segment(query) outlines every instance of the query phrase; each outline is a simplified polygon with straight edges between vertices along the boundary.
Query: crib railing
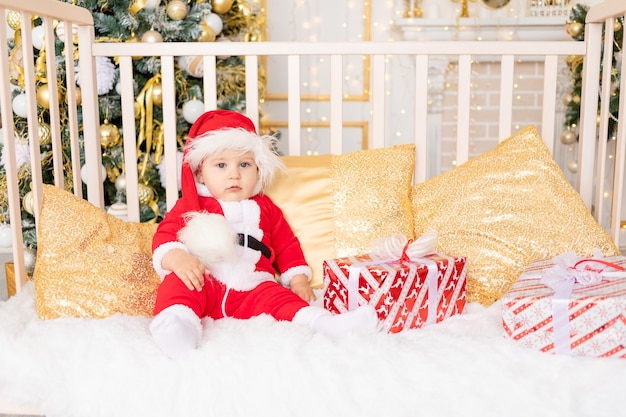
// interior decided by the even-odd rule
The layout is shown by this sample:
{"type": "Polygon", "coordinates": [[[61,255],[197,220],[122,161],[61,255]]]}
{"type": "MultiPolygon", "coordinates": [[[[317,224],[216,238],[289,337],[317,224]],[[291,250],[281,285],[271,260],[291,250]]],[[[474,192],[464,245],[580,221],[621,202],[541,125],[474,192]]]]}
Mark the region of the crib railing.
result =
{"type": "MultiPolygon", "coordinates": [[[[471,158],[471,126],[472,64],[485,57],[500,61],[499,110],[494,120],[498,127],[495,139],[504,139],[513,133],[515,81],[512,75],[516,66],[525,60],[540,61],[543,67],[542,112],[536,123],[547,146],[554,151],[558,127],[556,115],[558,65],[565,56],[584,55],[585,75],[582,102],[577,180],[575,185],[587,205],[602,224],[606,224],[614,240],[619,243],[626,137],[626,125],[620,122],[617,134],[617,150],[614,165],[609,167],[606,162],[606,141],[596,139],[599,132],[606,137],[608,83],[599,91],[599,79],[607,72],[600,73],[600,67],[603,24],[625,14],[626,7],[621,0],[610,0],[589,10],[585,42],[521,42],[515,41],[308,43],[295,42],[163,43],[94,43],[93,20],[87,10],[53,0],[30,0],[23,5],[15,5],[13,0],[0,0],[0,9],[5,13],[19,9],[21,27],[29,27],[32,16],[41,16],[46,26],[45,49],[54,51],[54,20],[65,24],[64,42],[69,45],[77,36],[78,64],[80,68],[82,123],[78,120],[73,56],[69,47],[65,51],[65,62],[56,62],[54,54],[48,54],[45,69],[47,80],[56,80],[57,66],[65,65],[68,103],[58,101],[55,83],[50,83],[50,122],[54,164],[54,183],[64,187],[64,170],[60,139],[61,128],[69,129],[71,139],[73,184],[81,184],[80,136],[84,137],[84,164],[86,171],[87,199],[97,206],[104,207],[101,165],[102,151],[98,134],[103,115],[99,114],[96,75],[96,57],[114,57],[119,64],[125,167],[137,166],[135,103],[133,83],[133,58],[144,56],[160,58],[163,114],[165,181],[167,207],[171,208],[178,196],[176,123],[178,117],[175,88],[176,62],[180,56],[202,56],[204,105],[206,109],[217,108],[217,56],[228,55],[245,57],[245,113],[259,126],[261,119],[259,69],[267,57],[284,57],[284,73],[287,81],[287,104],[286,153],[296,155],[302,153],[303,100],[301,71],[304,57],[325,56],[329,61],[329,134],[327,140],[330,153],[346,152],[343,142],[346,99],[342,81],[345,76],[345,60],[351,56],[361,57],[369,63],[367,99],[368,128],[372,149],[392,144],[392,120],[389,115],[389,103],[395,99],[388,96],[385,81],[386,73],[393,57],[401,57],[405,65],[405,77],[413,105],[406,117],[412,120],[417,155],[415,181],[420,182],[432,176],[432,143],[428,142],[430,102],[426,86],[429,82],[429,64],[443,56],[459,65],[456,91],[456,141],[453,151],[456,165],[471,158]],[[602,218],[606,195],[606,170],[612,170],[610,197],[611,212],[609,222],[602,218]],[[68,116],[62,120],[57,109],[62,109],[68,116]],[[598,97],[600,93],[602,105],[598,116],[598,97]]],[[[20,209],[22,202],[19,194],[11,96],[14,88],[9,71],[12,57],[7,46],[10,36],[4,26],[0,24],[0,58],[2,65],[1,98],[3,134],[9,212],[18,292],[25,281],[20,209]]],[[[23,85],[19,86],[26,94],[26,113],[33,184],[34,215],[36,219],[42,198],[35,74],[32,40],[29,31],[23,31],[21,38],[24,64],[23,85]]],[[[132,168],[125,171],[128,213],[131,221],[139,220],[138,172],[132,168]]],[[[74,193],[83,197],[81,186],[73,186],[74,193]]],[[[615,46],[610,42],[604,42],[604,49],[615,46]]],[[[620,105],[620,114],[624,114],[624,99],[620,105]]],[[[620,91],[625,91],[623,78],[620,91]]]]}

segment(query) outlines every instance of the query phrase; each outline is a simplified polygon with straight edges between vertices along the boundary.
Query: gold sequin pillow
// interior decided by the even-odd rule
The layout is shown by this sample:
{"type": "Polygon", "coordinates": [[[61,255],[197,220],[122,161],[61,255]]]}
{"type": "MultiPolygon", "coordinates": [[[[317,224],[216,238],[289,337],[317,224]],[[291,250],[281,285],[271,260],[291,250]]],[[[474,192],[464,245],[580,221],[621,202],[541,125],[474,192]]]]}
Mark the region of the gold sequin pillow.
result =
{"type": "Polygon", "coordinates": [[[533,127],[529,126],[503,141],[493,150],[477,157],[454,169],[414,186],[412,196],[416,237],[431,228],[439,231],[438,250],[446,254],[467,256],[468,262],[467,293],[468,301],[477,301],[488,306],[502,296],[532,260],[552,257],[568,251],[576,251],[581,256],[591,255],[594,248],[600,249],[606,256],[619,254],[618,249],[604,230],[594,219],[578,194],[569,183],[533,127]]]}
{"type": "Polygon", "coordinates": [[[36,309],[39,317],[43,319],[66,317],[101,318],[120,313],[135,315],[152,316],[156,293],[160,280],[152,266],[151,255],[151,240],[157,225],[151,224],[124,222],[70,193],[52,185],[44,185],[43,205],[40,213],[37,238],[38,247],[34,275],[36,298],[36,309]]]}
{"type": "Polygon", "coordinates": [[[410,195],[410,191],[415,161],[415,145],[398,145],[387,148],[359,151],[342,155],[298,156],[288,156],[282,157],[289,171],[278,177],[267,193],[282,210],[300,242],[307,260],[313,271],[312,287],[319,288],[323,286],[322,264],[324,260],[368,252],[374,239],[400,232],[409,237],[413,237],[413,228],[410,195]]]}

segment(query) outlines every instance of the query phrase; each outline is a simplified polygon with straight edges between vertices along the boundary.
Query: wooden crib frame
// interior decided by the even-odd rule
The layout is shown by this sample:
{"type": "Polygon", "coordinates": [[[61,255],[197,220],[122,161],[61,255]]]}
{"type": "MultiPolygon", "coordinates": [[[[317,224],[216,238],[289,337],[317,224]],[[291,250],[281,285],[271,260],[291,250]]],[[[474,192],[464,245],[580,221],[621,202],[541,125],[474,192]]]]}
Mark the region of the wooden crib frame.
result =
{"type": "MultiPolygon", "coordinates": [[[[98,113],[95,58],[99,56],[115,57],[119,60],[126,167],[136,162],[132,58],[138,56],[155,56],[161,58],[165,144],[164,157],[166,166],[176,166],[176,112],[174,74],[176,57],[186,55],[202,55],[205,70],[203,78],[205,109],[216,108],[216,57],[224,54],[245,56],[246,86],[246,103],[259,103],[259,62],[267,56],[286,56],[288,80],[288,153],[295,156],[301,152],[301,121],[300,63],[303,56],[330,55],[330,152],[342,153],[342,112],[344,100],[341,81],[344,55],[360,55],[371,58],[371,148],[386,147],[385,87],[384,82],[386,59],[395,55],[408,57],[415,65],[414,77],[416,85],[428,85],[428,61],[439,56],[454,56],[459,66],[456,159],[458,165],[469,159],[471,64],[473,58],[479,56],[501,57],[500,108],[498,118],[498,140],[510,137],[514,88],[513,69],[519,57],[531,55],[543,61],[545,66],[541,125],[541,136],[552,151],[555,145],[555,120],[557,67],[559,60],[571,55],[584,56],[584,74],[581,109],[578,172],[575,187],[601,224],[606,222],[611,236],[619,245],[621,204],[624,192],[624,170],[626,151],[626,123],[619,123],[609,223],[601,218],[605,201],[603,195],[606,166],[606,142],[596,140],[599,134],[606,138],[610,88],[599,90],[600,80],[610,76],[610,66],[605,63],[603,74],[600,65],[604,23],[624,15],[626,7],[620,0],[609,0],[588,11],[585,41],[524,42],[520,41],[482,41],[318,43],[287,42],[171,43],[94,43],[93,16],[86,10],[52,0],[32,0],[17,7],[11,0],[0,0],[2,11],[21,9],[22,25],[30,24],[31,14],[40,16],[46,24],[46,49],[53,49],[53,20],[63,21],[67,27],[76,27],[81,72],[83,127],[85,133],[84,156],[88,174],[86,198],[98,207],[104,206],[100,161],[101,151],[99,137],[86,132],[98,132],[102,116],[98,113]],[[602,105],[597,112],[599,98],[602,105]]],[[[18,291],[26,281],[20,225],[20,201],[15,171],[12,120],[12,112],[3,111],[2,120],[7,160],[7,185],[14,250],[16,285],[18,291]]],[[[37,216],[42,197],[37,122],[36,94],[31,33],[23,31],[24,79],[27,97],[35,214],[37,216]]],[[[427,179],[429,163],[426,138],[428,130],[428,99],[426,89],[416,89],[414,119],[417,154],[415,182],[427,179]]],[[[67,72],[67,93],[69,109],[69,129],[72,138],[74,183],[80,183],[80,159],[78,155],[79,129],[76,114],[75,77],[71,67],[67,72]]],[[[55,184],[63,187],[63,167],[60,163],[60,124],[55,83],[50,83],[51,128],[55,162],[55,184]]],[[[11,97],[6,28],[0,28],[0,53],[2,62],[1,105],[3,109],[11,109],[11,97]]],[[[134,221],[139,220],[139,204],[137,196],[137,171],[126,172],[129,218],[134,221]]],[[[168,169],[165,184],[169,209],[177,198],[177,169],[168,169]]],[[[46,70],[48,79],[56,79],[55,57],[49,53],[46,70]]],[[[613,24],[607,24],[603,49],[612,50],[613,24]]],[[[245,113],[259,126],[259,107],[247,106],[245,113]]],[[[72,31],[65,31],[66,42],[71,42],[72,31]]],[[[621,99],[620,114],[624,114],[625,100],[621,99]]],[[[82,196],[81,187],[75,187],[75,194],[82,196]]],[[[67,62],[73,62],[72,55],[66,55],[67,62]]],[[[626,91],[622,77],[621,91],[626,91]]]]}
{"type": "MultiPolygon", "coordinates": [[[[556,125],[555,116],[557,67],[560,59],[572,55],[584,56],[584,74],[581,111],[578,169],[576,188],[599,222],[606,224],[611,237],[619,246],[621,205],[623,200],[626,151],[626,122],[618,123],[615,165],[608,168],[606,161],[606,142],[595,138],[607,136],[608,120],[609,82],[599,82],[610,78],[610,61],[606,61],[601,72],[601,50],[612,51],[613,20],[626,14],[626,3],[622,0],[609,0],[590,9],[588,13],[584,41],[523,42],[519,41],[348,42],[164,43],[95,43],[92,16],[87,10],[53,0],[30,0],[17,4],[12,0],[0,0],[1,13],[11,10],[20,12],[23,28],[30,24],[32,14],[41,17],[46,24],[46,49],[54,49],[53,20],[63,21],[67,28],[75,25],[78,42],[81,83],[85,162],[88,172],[86,199],[98,207],[104,207],[103,189],[100,169],[101,149],[99,136],[89,132],[98,132],[102,117],[98,111],[95,61],[98,56],[115,57],[119,60],[126,166],[133,166],[137,161],[132,68],[132,58],[138,56],[155,56],[161,58],[166,166],[176,167],[176,111],[174,77],[176,57],[186,55],[203,55],[205,108],[216,109],[216,57],[224,54],[245,56],[246,84],[246,102],[255,104],[247,107],[245,113],[259,126],[259,64],[266,56],[286,56],[288,78],[288,154],[301,154],[301,102],[300,78],[301,56],[326,55],[330,57],[330,152],[337,154],[342,153],[343,94],[341,81],[344,55],[368,56],[371,61],[371,148],[388,147],[384,81],[386,60],[391,55],[407,56],[417,69],[412,75],[417,85],[427,85],[429,61],[438,56],[453,56],[459,66],[456,159],[458,165],[469,159],[471,66],[473,58],[479,56],[501,57],[500,107],[498,118],[498,140],[512,135],[512,100],[514,89],[513,69],[521,55],[539,57],[545,67],[541,125],[541,135],[548,147],[554,150],[556,125]],[[604,204],[605,170],[614,169],[609,222],[601,218],[604,204]]],[[[0,24],[0,56],[1,66],[0,101],[7,174],[7,185],[17,292],[26,282],[20,210],[21,204],[17,183],[13,123],[10,83],[6,26],[0,24]]],[[[31,33],[25,30],[22,35],[24,62],[24,77],[27,100],[35,217],[37,217],[42,199],[41,173],[37,127],[37,106],[31,33]]],[[[417,155],[415,182],[427,180],[430,170],[426,138],[428,133],[428,99],[426,89],[415,89],[413,114],[417,155]]],[[[74,72],[71,66],[67,71],[69,117],[68,126],[72,139],[74,184],[80,183],[79,133],[74,72]]],[[[56,83],[50,83],[51,126],[55,163],[55,185],[63,187],[63,167],[60,163],[60,127],[56,83]]],[[[139,219],[138,179],[136,170],[126,172],[129,217],[132,222],[139,219]]],[[[176,169],[166,169],[167,208],[171,208],[178,196],[176,169]]],[[[49,53],[46,70],[48,79],[56,79],[55,57],[49,53]]],[[[626,114],[626,99],[622,98],[619,107],[620,116],[626,114]]],[[[65,43],[71,42],[72,32],[66,30],[65,43]]],[[[83,197],[81,187],[75,187],[74,194],[83,197]]],[[[621,78],[621,92],[626,91],[626,81],[621,78]]],[[[73,58],[68,48],[67,61],[73,63],[73,58]]],[[[624,72],[626,60],[622,60],[620,72],[624,72]]]]}
{"type": "MultiPolygon", "coordinates": [[[[300,61],[303,56],[330,55],[330,152],[342,153],[342,58],[347,55],[362,55],[371,59],[371,147],[376,148],[387,146],[386,133],[384,74],[387,56],[408,56],[417,68],[413,75],[416,85],[428,85],[428,61],[442,55],[455,57],[459,66],[456,160],[459,165],[469,158],[471,65],[473,58],[479,56],[501,57],[500,111],[498,117],[498,140],[511,135],[512,103],[514,88],[513,69],[521,55],[539,57],[545,65],[541,126],[541,135],[550,149],[554,149],[557,65],[561,58],[571,55],[584,56],[584,74],[581,110],[578,173],[575,186],[600,223],[605,201],[603,195],[606,166],[606,142],[596,140],[598,133],[606,138],[610,89],[599,90],[600,80],[610,76],[610,65],[604,64],[604,71],[600,73],[601,49],[612,50],[613,24],[603,24],[624,15],[626,7],[621,0],[610,0],[590,9],[588,16],[584,42],[568,41],[531,42],[514,41],[368,42],[304,43],[300,42],[206,43],[95,43],[92,15],[85,9],[52,0],[30,0],[18,6],[10,0],[0,0],[0,9],[4,11],[20,9],[23,26],[30,24],[31,14],[39,16],[46,22],[46,49],[53,49],[53,20],[63,21],[67,27],[76,26],[82,82],[82,102],[85,160],[88,170],[87,199],[100,208],[104,205],[101,173],[99,167],[101,152],[99,137],[87,132],[98,132],[102,116],[98,113],[95,58],[99,56],[117,57],[119,61],[126,167],[136,162],[132,56],[159,56],[162,64],[163,106],[165,139],[164,158],[167,166],[176,166],[176,113],[174,74],[176,58],[183,55],[203,55],[205,109],[216,108],[216,57],[224,54],[245,56],[246,103],[259,103],[258,73],[260,60],[268,56],[286,56],[288,79],[288,153],[294,155],[301,153],[301,122],[300,61]],[[598,99],[602,104],[598,116],[598,99]],[[603,29],[606,33],[603,48],[603,29]]],[[[12,112],[3,111],[2,120],[7,162],[7,183],[15,263],[16,286],[18,291],[26,281],[20,225],[20,201],[15,172],[12,112]]],[[[37,128],[37,111],[32,42],[30,31],[23,31],[24,79],[27,97],[35,218],[42,200],[40,162],[37,128]]],[[[619,245],[621,204],[623,199],[626,146],[626,123],[621,122],[618,128],[610,217],[607,224],[611,236],[619,245]]],[[[427,136],[428,97],[425,89],[415,89],[414,104],[415,144],[417,148],[416,183],[427,179],[429,163],[426,141],[419,139],[427,136]]],[[[74,183],[80,183],[80,159],[78,155],[79,128],[76,115],[75,74],[69,67],[67,74],[69,129],[72,138],[74,183]]],[[[60,124],[55,83],[50,83],[51,127],[55,161],[55,184],[63,186],[63,167],[59,164],[60,124]]],[[[8,71],[7,31],[3,24],[0,30],[0,57],[2,61],[1,104],[2,109],[11,109],[11,89],[8,71]]],[[[138,220],[137,173],[130,169],[127,173],[129,220],[138,220]]],[[[169,169],[165,183],[168,209],[177,198],[177,174],[175,169],[169,169]]],[[[46,70],[48,79],[56,79],[55,57],[49,53],[46,70]]],[[[259,125],[259,108],[255,105],[246,107],[245,113],[259,125]]],[[[72,31],[65,31],[66,42],[71,42],[72,31]]],[[[620,114],[624,114],[626,100],[621,99],[620,114]]],[[[82,196],[81,187],[75,187],[75,194],[82,196]]],[[[625,91],[625,80],[621,79],[621,91],[625,91]]],[[[67,62],[73,62],[72,55],[66,55],[67,62]]]]}

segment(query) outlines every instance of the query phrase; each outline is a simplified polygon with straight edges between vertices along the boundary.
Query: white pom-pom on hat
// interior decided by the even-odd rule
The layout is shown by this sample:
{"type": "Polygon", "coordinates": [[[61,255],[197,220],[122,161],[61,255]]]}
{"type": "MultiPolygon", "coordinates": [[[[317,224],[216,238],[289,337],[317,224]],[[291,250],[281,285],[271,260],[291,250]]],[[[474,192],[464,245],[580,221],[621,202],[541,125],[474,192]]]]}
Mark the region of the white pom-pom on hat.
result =
{"type": "Polygon", "coordinates": [[[186,215],[186,226],[181,229],[178,233],[178,238],[186,247],[190,253],[198,258],[204,265],[209,266],[216,263],[226,261],[231,261],[236,258],[238,243],[238,236],[223,215],[203,211],[201,212],[191,212],[186,215]]]}

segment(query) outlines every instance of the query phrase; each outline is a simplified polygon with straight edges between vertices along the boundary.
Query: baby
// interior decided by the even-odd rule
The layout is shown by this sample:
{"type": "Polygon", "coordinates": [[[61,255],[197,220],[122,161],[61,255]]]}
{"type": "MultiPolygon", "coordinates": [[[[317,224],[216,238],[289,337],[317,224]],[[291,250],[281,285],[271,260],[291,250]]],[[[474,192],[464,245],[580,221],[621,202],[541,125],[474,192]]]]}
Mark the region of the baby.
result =
{"type": "Polygon", "coordinates": [[[280,210],[263,191],[271,184],[277,170],[284,168],[281,159],[272,151],[276,139],[270,136],[259,136],[252,121],[240,113],[218,109],[202,114],[192,126],[184,149],[181,181],[182,195],[160,224],[153,238],[153,265],[162,278],[150,330],[157,344],[171,358],[183,357],[196,348],[202,334],[201,317],[246,319],[266,313],[277,319],[308,325],[312,330],[334,335],[352,331],[375,331],[379,323],[373,307],[367,305],[340,315],[334,315],[321,307],[309,305],[315,295],[309,283],[313,273],[306,262],[299,242],[280,210]],[[280,275],[280,284],[274,278],[277,271],[280,275]]]}

